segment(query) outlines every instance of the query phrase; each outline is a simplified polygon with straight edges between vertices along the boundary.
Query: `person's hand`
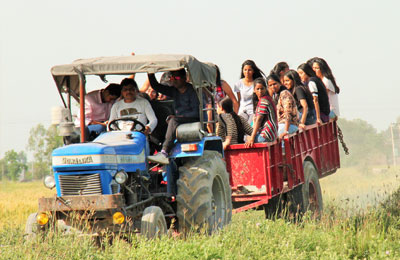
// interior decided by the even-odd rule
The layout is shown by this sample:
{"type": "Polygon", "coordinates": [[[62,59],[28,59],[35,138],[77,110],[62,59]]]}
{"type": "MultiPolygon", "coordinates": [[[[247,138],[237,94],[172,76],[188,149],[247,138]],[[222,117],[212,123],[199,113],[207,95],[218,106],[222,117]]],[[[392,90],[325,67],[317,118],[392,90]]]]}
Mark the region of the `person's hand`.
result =
{"type": "Polygon", "coordinates": [[[151,133],[151,130],[149,126],[145,126],[144,134],[147,136],[148,135],[151,133]]]}
{"type": "Polygon", "coordinates": [[[322,120],[321,120],[319,117],[316,121],[318,125],[323,124],[322,120]]]}
{"type": "Polygon", "coordinates": [[[298,127],[299,129],[304,130],[305,128],[305,124],[301,123],[300,123],[298,127]]]}
{"type": "Polygon", "coordinates": [[[166,119],[167,124],[168,123],[170,119],[177,117],[174,115],[169,115],[166,119]]]}
{"type": "Polygon", "coordinates": [[[254,143],[254,138],[248,138],[248,139],[245,144],[244,144],[246,148],[250,148],[253,147],[254,143]]]}
{"type": "Polygon", "coordinates": [[[284,136],[288,135],[288,133],[289,132],[285,131],[279,135],[279,138],[280,140],[284,138],[284,136]]]}

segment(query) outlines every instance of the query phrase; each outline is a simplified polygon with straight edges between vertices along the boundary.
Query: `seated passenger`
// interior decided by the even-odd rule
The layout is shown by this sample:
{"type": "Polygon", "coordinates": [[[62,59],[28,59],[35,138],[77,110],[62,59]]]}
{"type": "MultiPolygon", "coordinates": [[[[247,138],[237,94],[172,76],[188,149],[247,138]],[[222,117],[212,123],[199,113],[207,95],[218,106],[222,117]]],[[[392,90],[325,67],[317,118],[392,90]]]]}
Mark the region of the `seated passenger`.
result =
{"type": "Polygon", "coordinates": [[[167,118],[168,126],[165,136],[165,140],[163,143],[161,152],[157,153],[157,155],[147,157],[150,161],[162,164],[169,164],[168,156],[173,147],[176,136],[176,129],[180,124],[187,123],[197,122],[200,120],[199,111],[199,107],[200,103],[195,90],[191,84],[186,81],[186,72],[184,68],[176,71],[171,71],[171,82],[173,87],[166,85],[160,84],[157,80],[154,74],[150,73],[148,75],[149,81],[152,87],[157,91],[172,98],[175,103],[175,115],[172,115],[167,118]]]}
{"type": "Polygon", "coordinates": [[[93,139],[102,132],[106,130],[107,121],[110,115],[110,111],[113,104],[116,99],[120,96],[121,92],[121,86],[118,84],[111,83],[104,89],[92,91],[85,95],[85,122],[88,128],[89,134],[89,139],[93,139]]]}
{"type": "Polygon", "coordinates": [[[313,99],[316,112],[316,120],[318,124],[324,123],[329,121],[329,117],[330,109],[329,99],[327,93],[324,83],[317,77],[313,69],[306,63],[302,63],[298,68],[298,73],[302,81],[309,89],[313,96],[313,99]]]}
{"type": "Polygon", "coordinates": [[[315,109],[314,107],[313,98],[308,88],[302,84],[301,80],[298,74],[295,70],[290,70],[284,74],[284,84],[294,97],[296,101],[299,113],[299,117],[300,121],[299,124],[299,128],[304,129],[305,125],[310,125],[315,123],[316,121],[315,109]]]}
{"type": "Polygon", "coordinates": [[[138,96],[138,88],[137,84],[134,79],[130,78],[124,78],[121,83],[122,88],[121,91],[123,99],[116,102],[112,107],[110,116],[109,121],[119,118],[130,116],[135,118],[146,126],[144,132],[147,135],[154,130],[157,125],[157,119],[152,108],[150,104],[147,100],[143,98],[138,96]]]}
{"type": "MultiPolygon", "coordinates": [[[[282,139],[285,135],[293,133],[298,130],[298,112],[295,99],[289,90],[285,90],[280,93],[277,106],[277,110],[278,128],[279,139],[282,139]]],[[[276,87],[277,81],[272,79],[273,78],[268,77],[268,89],[271,93],[272,91],[276,91],[276,87]]]]}
{"type": "Polygon", "coordinates": [[[277,119],[276,108],[270,94],[274,94],[275,90],[272,86],[267,92],[267,86],[265,80],[262,78],[257,78],[254,82],[255,86],[254,91],[258,99],[258,102],[255,111],[255,119],[254,123],[253,130],[245,145],[247,147],[252,147],[254,143],[269,142],[274,141],[277,137],[278,124],[277,119]]]}
{"type": "Polygon", "coordinates": [[[253,129],[249,124],[246,119],[241,116],[238,116],[234,110],[233,103],[229,97],[224,97],[226,98],[221,99],[217,105],[217,113],[219,114],[218,118],[217,135],[221,137],[223,142],[223,149],[225,150],[227,146],[231,144],[235,144],[244,143],[244,134],[251,135],[253,129]]]}

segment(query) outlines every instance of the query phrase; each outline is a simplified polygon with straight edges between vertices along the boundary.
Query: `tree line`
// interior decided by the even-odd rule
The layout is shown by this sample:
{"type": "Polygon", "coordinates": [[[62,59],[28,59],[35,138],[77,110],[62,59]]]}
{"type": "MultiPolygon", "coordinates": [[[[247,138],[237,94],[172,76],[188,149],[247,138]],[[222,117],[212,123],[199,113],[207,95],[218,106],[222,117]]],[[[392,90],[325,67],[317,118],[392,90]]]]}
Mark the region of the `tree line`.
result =
{"type": "MultiPolygon", "coordinates": [[[[350,151],[350,155],[345,155],[340,146],[341,160],[341,167],[367,167],[373,165],[393,165],[393,149],[392,145],[394,145],[399,165],[400,161],[398,151],[400,151],[400,117],[399,117],[395,128],[390,130],[390,126],[384,131],[378,132],[372,125],[365,121],[360,119],[349,120],[342,118],[338,119],[338,124],[342,130],[345,142],[350,151]]],[[[27,149],[33,156],[32,161],[28,162],[26,152],[10,150],[6,152],[4,156],[0,161],[0,179],[5,181],[5,179],[14,181],[21,180],[36,180],[41,179],[45,176],[52,173],[51,164],[51,154],[54,149],[63,145],[62,137],[58,136],[56,125],[46,129],[41,123],[30,130],[30,135],[28,140],[27,149]]]]}
{"type": "Polygon", "coordinates": [[[26,150],[31,152],[33,157],[32,161],[28,162],[26,152],[22,151],[18,152],[11,150],[7,151],[2,159],[0,159],[0,176],[1,180],[10,180],[14,181],[19,180],[36,180],[41,179],[45,176],[51,174],[51,154],[54,149],[63,145],[62,137],[58,136],[57,127],[52,125],[47,129],[41,124],[39,124],[30,130],[30,134],[26,150]]]}

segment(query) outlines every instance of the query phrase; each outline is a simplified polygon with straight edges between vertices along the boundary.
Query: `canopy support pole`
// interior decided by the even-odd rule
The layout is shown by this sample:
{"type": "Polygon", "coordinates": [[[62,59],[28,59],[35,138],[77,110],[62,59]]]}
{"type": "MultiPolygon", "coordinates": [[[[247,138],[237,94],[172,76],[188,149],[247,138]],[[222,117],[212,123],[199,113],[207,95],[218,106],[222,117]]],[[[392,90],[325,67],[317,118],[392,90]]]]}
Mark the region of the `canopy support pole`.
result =
{"type": "Polygon", "coordinates": [[[80,96],[79,94],[80,100],[80,127],[81,143],[84,143],[86,139],[85,132],[85,77],[81,71],[79,69],[75,68],[74,70],[77,72],[79,80],[80,92],[80,96]]]}

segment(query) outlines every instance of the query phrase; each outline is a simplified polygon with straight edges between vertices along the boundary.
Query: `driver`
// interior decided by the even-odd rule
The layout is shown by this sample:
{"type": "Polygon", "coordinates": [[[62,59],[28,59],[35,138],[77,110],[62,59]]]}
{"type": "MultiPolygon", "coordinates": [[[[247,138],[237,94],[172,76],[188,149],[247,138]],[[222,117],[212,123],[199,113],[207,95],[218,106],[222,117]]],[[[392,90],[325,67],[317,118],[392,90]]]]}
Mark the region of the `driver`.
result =
{"type": "Polygon", "coordinates": [[[131,78],[126,78],[122,80],[121,84],[122,90],[121,88],[122,99],[118,101],[112,106],[109,120],[110,122],[115,119],[125,117],[133,117],[145,125],[144,133],[147,135],[153,131],[157,125],[157,119],[153,110],[149,102],[145,99],[137,95],[139,91],[137,84],[135,80],[131,78]]]}

